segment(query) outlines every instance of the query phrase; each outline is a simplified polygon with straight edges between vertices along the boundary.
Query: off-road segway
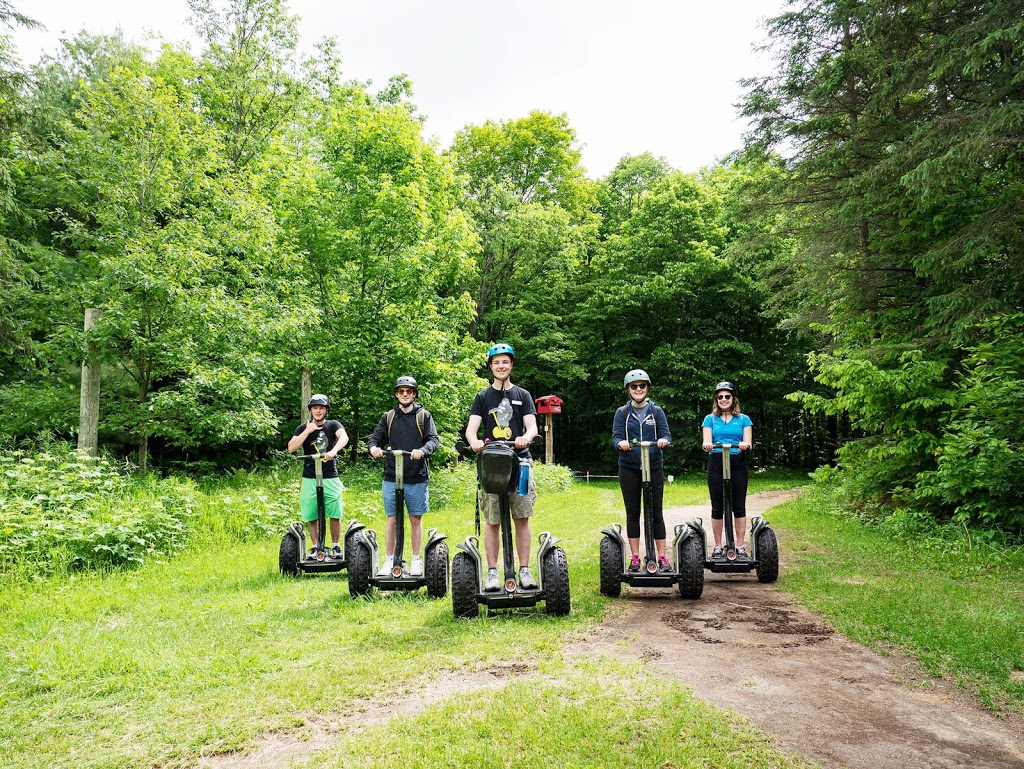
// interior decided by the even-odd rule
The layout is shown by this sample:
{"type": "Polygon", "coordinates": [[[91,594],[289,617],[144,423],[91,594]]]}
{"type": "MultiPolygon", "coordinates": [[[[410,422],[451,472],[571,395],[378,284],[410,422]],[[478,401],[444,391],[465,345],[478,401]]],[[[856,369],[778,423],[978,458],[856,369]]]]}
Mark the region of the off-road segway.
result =
{"type": "Polygon", "coordinates": [[[696,533],[685,524],[676,525],[672,545],[672,572],[664,572],[659,569],[653,531],[654,503],[650,461],[651,441],[635,442],[641,453],[641,473],[644,532],[646,553],[643,568],[636,573],[627,570],[627,543],[622,534],[621,524],[615,523],[601,531],[604,535],[600,544],[600,590],[605,596],[616,597],[620,595],[622,582],[637,587],[671,587],[678,584],[680,595],[685,598],[699,598],[703,589],[703,560],[702,541],[696,533]]]}
{"type": "MultiPolygon", "coordinates": [[[[547,615],[567,615],[570,611],[569,575],[566,554],[557,544],[560,540],[545,531],[538,536],[536,589],[524,589],[518,582],[514,546],[510,497],[514,492],[521,465],[529,464],[515,453],[513,441],[493,440],[488,442],[479,454],[477,467],[478,489],[476,507],[476,533],[457,546],[459,550],[452,562],[452,603],[456,618],[478,618],[480,604],[490,610],[532,607],[544,601],[547,615]],[[504,576],[503,586],[496,592],[484,591],[487,563],[480,546],[480,490],[500,496],[500,526],[504,576]]],[[[475,452],[461,440],[455,447],[462,456],[473,457],[475,452]]],[[[538,437],[533,444],[542,443],[543,439],[538,437]]]]}
{"type": "Polygon", "coordinates": [[[714,573],[748,573],[755,570],[760,583],[769,583],[777,581],[779,570],[779,559],[776,535],[762,516],[754,516],[750,522],[751,553],[748,558],[739,557],[735,540],[731,475],[731,448],[738,448],[736,444],[714,443],[715,448],[722,448],[723,494],[723,523],[725,535],[724,557],[720,559],[707,558],[707,536],[702,524],[702,519],[698,517],[684,524],[698,535],[701,541],[701,553],[706,556],[702,567],[714,573]]]}
{"type": "Polygon", "coordinates": [[[279,569],[282,574],[288,576],[298,576],[304,573],[324,573],[341,571],[349,565],[348,557],[354,550],[354,542],[359,538],[364,536],[365,525],[355,520],[349,520],[341,546],[342,552],[340,557],[331,556],[328,552],[325,542],[327,524],[323,484],[323,456],[319,453],[314,454],[299,455],[293,458],[301,460],[313,459],[315,472],[318,521],[318,538],[312,550],[312,558],[307,558],[305,525],[301,520],[289,523],[279,549],[279,569]]]}
{"type": "Polygon", "coordinates": [[[411,575],[405,567],[404,558],[405,519],[404,460],[412,452],[387,448],[386,453],[392,454],[395,459],[395,516],[396,538],[393,564],[389,575],[377,575],[375,565],[379,559],[379,548],[375,532],[371,530],[365,532],[355,540],[349,568],[349,589],[353,597],[369,594],[374,587],[382,591],[403,590],[415,590],[425,586],[429,597],[442,599],[448,592],[448,548],[445,535],[432,528],[427,531],[424,549],[424,567],[422,575],[411,575]]]}

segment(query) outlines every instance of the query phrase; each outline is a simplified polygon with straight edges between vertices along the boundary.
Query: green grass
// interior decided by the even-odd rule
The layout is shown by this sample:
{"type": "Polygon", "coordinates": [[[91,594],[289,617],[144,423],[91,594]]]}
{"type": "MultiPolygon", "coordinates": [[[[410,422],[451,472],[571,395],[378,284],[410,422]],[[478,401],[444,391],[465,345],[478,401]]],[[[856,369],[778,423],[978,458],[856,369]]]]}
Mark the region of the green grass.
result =
{"type": "Polygon", "coordinates": [[[514,680],[499,692],[480,692],[451,698],[430,711],[349,737],[316,760],[316,766],[346,768],[394,765],[415,769],[433,767],[627,767],[706,767],[746,769],[813,766],[810,762],[782,754],[767,738],[744,721],[694,698],[688,689],[648,674],[642,663],[625,664],[576,660],[568,663],[557,660],[541,664],[536,680],[514,680]]]}
{"type": "Polygon", "coordinates": [[[824,512],[830,504],[820,495],[807,495],[771,512],[770,521],[779,532],[780,548],[785,564],[779,584],[848,637],[881,651],[900,650],[919,660],[929,674],[947,679],[976,696],[986,707],[998,713],[1024,714],[1024,572],[1019,558],[1000,565],[995,559],[987,565],[979,563],[976,552],[952,544],[942,549],[907,536],[898,537],[883,529],[865,526],[853,520],[824,512]]]}
{"type": "MultiPolygon", "coordinates": [[[[449,600],[432,601],[423,594],[387,594],[353,602],[344,574],[286,580],[276,573],[278,536],[253,538],[253,527],[235,525],[254,505],[281,506],[273,492],[296,494],[280,480],[236,477],[200,489],[195,503],[200,535],[184,553],[164,560],[149,559],[136,569],[30,577],[14,574],[0,581],[0,735],[6,768],[192,766],[200,756],[252,748],[274,731],[303,735],[312,715],[349,716],[387,689],[416,692],[440,677],[521,662],[529,669],[502,688],[458,694],[411,716],[396,716],[385,725],[362,727],[310,761],[321,766],[379,766],[394,760],[405,766],[627,766],[803,767],[801,760],[783,754],[743,720],[694,699],[689,691],[633,665],[563,656],[566,644],[591,632],[610,603],[598,594],[597,546],[600,529],[623,518],[617,483],[573,484],[566,492],[541,492],[533,529],[559,535],[569,557],[574,612],[564,619],[529,610],[456,623],[449,600]],[[636,690],[656,693],[638,704],[636,690]]],[[[786,565],[779,583],[844,634],[882,650],[901,649],[919,658],[929,672],[952,679],[997,712],[1020,714],[1024,691],[1021,681],[1024,575],[1018,560],[979,561],[974,550],[950,548],[947,559],[826,511],[809,497],[771,511],[786,565]]],[[[429,517],[455,544],[473,531],[472,484],[461,481],[444,490],[449,504],[429,517]]],[[[346,492],[346,511],[382,533],[384,520],[377,489],[351,484],[346,492]]],[[[705,504],[704,477],[687,476],[667,487],[667,504],[705,504]]],[[[766,473],[752,477],[751,492],[795,485],[803,476],[766,473]]]]}
{"type": "MultiPolygon", "coordinates": [[[[691,748],[662,746],[668,735],[684,733],[696,756],[722,749],[740,765],[749,755],[765,766],[801,766],[775,752],[762,736],[747,728],[724,736],[718,725],[728,720],[671,685],[643,711],[642,727],[628,725],[635,711],[623,704],[619,676],[561,662],[563,645],[594,628],[608,603],[598,592],[597,544],[601,527],[622,517],[617,491],[575,484],[567,492],[540,494],[533,533],[548,529],[561,538],[569,556],[573,611],[568,618],[553,618],[531,611],[466,621],[453,620],[450,600],[432,601],[423,594],[388,594],[353,602],[344,574],[286,580],[276,573],[278,537],[245,543],[232,539],[230,520],[222,527],[205,523],[205,536],[182,554],[161,562],[152,558],[136,569],[0,580],[0,739],[8,769],[62,766],[89,767],[189,766],[200,756],[250,747],[269,732],[298,730],[311,713],[350,713],[355,699],[375,699],[385,687],[415,688],[426,685],[430,671],[478,670],[501,662],[524,660],[566,680],[539,684],[513,683],[509,690],[433,706],[420,717],[396,719],[386,733],[402,735],[397,741],[371,730],[374,743],[402,750],[412,765],[466,765],[485,749],[476,744],[511,721],[481,721],[479,713],[500,711],[508,695],[544,711],[542,718],[558,736],[558,712],[571,710],[584,744],[573,747],[576,765],[622,765],[618,759],[602,764],[602,756],[625,756],[637,749],[659,761],[683,761],[691,748]],[[431,760],[422,752],[421,740],[435,721],[448,724],[431,760]]],[[[452,547],[472,532],[473,506],[457,498],[455,503],[431,515],[429,524],[449,534],[452,547]]],[[[242,496],[259,497],[236,479],[206,491],[202,515],[231,513],[242,496]]],[[[346,514],[357,514],[382,533],[384,520],[374,490],[349,489],[346,514]]],[[[569,749],[546,738],[535,742],[533,766],[569,749]]]]}

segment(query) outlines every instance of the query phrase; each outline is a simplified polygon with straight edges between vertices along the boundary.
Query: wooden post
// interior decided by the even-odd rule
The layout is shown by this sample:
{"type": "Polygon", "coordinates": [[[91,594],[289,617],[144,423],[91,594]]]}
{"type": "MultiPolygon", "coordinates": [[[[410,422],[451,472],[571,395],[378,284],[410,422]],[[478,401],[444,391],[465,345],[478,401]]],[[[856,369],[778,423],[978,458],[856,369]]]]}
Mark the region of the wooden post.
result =
{"type": "MultiPolygon", "coordinates": [[[[92,456],[96,456],[98,449],[98,431],[101,366],[96,354],[95,345],[87,342],[85,359],[82,364],[80,398],[80,416],[78,438],[78,450],[92,456]]],[[[85,310],[84,328],[86,335],[102,315],[102,309],[90,308],[85,310]]]]}
{"type": "Polygon", "coordinates": [[[301,407],[301,423],[307,423],[310,418],[309,410],[307,404],[312,394],[311,371],[308,366],[304,366],[302,370],[302,375],[301,388],[302,392],[301,396],[302,400],[301,407]]]}
{"type": "Polygon", "coordinates": [[[547,413],[545,416],[545,430],[546,434],[545,445],[545,464],[553,464],[553,417],[552,413],[547,413]]]}

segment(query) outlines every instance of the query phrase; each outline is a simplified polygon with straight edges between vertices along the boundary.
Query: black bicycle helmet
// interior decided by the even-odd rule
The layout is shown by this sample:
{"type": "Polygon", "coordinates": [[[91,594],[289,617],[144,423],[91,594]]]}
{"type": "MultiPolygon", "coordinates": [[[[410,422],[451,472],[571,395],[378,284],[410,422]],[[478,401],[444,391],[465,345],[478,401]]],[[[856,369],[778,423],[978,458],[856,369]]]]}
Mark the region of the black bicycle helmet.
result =
{"type": "Polygon", "coordinates": [[[737,395],[737,391],[735,387],[731,382],[727,381],[723,381],[718,383],[714,389],[714,395],[721,391],[727,391],[733,394],[734,396],[737,395]]]}
{"type": "Polygon", "coordinates": [[[314,406],[322,406],[330,409],[330,402],[328,396],[321,394],[314,394],[309,399],[307,403],[307,408],[310,408],[314,406]]]}
{"type": "Polygon", "coordinates": [[[412,388],[415,394],[418,394],[418,388],[417,381],[412,376],[401,376],[397,378],[393,391],[397,391],[401,387],[408,387],[412,388]]]}

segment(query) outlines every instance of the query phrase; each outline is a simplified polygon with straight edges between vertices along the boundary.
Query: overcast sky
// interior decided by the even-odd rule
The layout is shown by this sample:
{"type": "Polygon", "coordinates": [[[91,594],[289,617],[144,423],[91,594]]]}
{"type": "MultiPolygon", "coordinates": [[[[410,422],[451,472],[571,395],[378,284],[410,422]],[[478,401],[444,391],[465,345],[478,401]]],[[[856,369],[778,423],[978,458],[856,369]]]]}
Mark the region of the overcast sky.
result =
{"type": "MultiPolygon", "coordinates": [[[[427,117],[426,132],[445,146],[463,125],[521,117],[535,109],[567,114],[578,138],[590,177],[605,176],[623,155],[650,151],[683,171],[696,171],[739,147],[745,126],[734,108],[742,93],[738,79],[771,71],[771,59],[753,48],[766,39],[761,22],[780,11],[786,0],[636,0],[632,3],[601,0],[548,0],[491,2],[487,0],[291,0],[288,7],[301,18],[302,47],[308,49],[325,36],[337,37],[346,77],[384,85],[391,75],[405,72],[412,80],[416,104],[427,117]]],[[[55,51],[58,40],[84,28],[93,33],[122,29],[127,37],[140,40],[149,31],[171,41],[192,41],[187,0],[13,0],[14,7],[46,25],[45,32],[17,30],[13,38],[23,63],[34,63],[42,53],[55,51]]]]}

